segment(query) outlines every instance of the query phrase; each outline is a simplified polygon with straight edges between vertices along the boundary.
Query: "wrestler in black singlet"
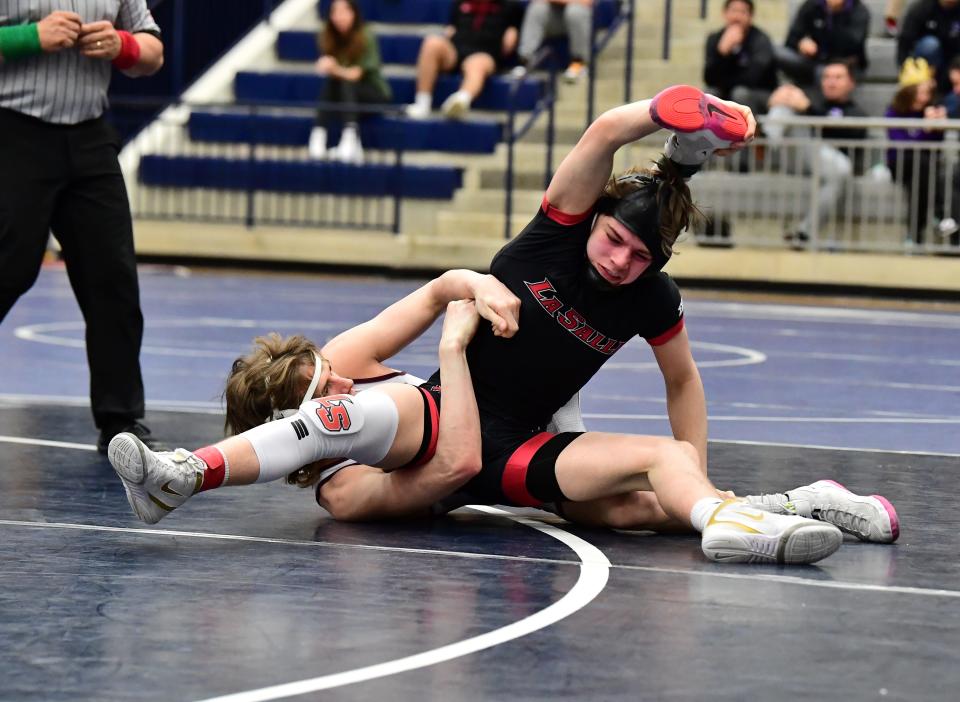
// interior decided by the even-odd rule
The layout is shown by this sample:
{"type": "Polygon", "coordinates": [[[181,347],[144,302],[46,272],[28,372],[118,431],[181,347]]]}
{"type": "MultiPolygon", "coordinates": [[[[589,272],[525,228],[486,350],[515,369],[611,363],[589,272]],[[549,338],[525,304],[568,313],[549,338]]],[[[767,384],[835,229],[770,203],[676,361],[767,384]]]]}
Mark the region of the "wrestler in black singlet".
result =
{"type": "MultiPolygon", "coordinates": [[[[545,203],[529,225],[494,257],[490,271],[521,300],[519,331],[510,340],[494,336],[489,325],[480,325],[466,353],[478,402],[483,438],[483,471],[464,488],[478,502],[534,505],[563,498],[553,475],[553,462],[562,449],[580,434],[540,435],[553,414],[592,377],[603,364],[634,335],[640,335],[652,345],[664,344],[683,329],[683,312],[679,288],[663,271],[639,279],[632,284],[605,291],[590,283],[587,276],[586,245],[594,218],[594,210],[574,216],[556,210],[545,203]]],[[[439,380],[439,370],[431,380],[439,380]]]]}

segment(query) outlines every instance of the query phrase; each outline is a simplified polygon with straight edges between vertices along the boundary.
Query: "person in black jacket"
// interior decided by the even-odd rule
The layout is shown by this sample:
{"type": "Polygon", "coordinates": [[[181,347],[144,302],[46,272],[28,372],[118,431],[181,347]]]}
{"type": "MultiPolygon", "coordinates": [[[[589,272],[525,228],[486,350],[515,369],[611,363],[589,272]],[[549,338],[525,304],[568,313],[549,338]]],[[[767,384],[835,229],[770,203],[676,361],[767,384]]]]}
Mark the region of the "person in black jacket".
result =
{"type": "Polygon", "coordinates": [[[953,57],[960,55],[960,0],[915,0],[908,8],[903,20],[898,40],[897,61],[900,67],[908,57],[922,57],[935,68],[938,85],[942,92],[949,92],[950,84],[947,70],[953,57]]]}
{"type": "Polygon", "coordinates": [[[709,92],[719,97],[749,106],[755,114],[764,114],[770,94],[778,85],[773,44],[765,32],[753,25],[754,0],[726,0],[723,12],[725,27],[707,37],[705,57],[704,80],[709,92]]]}
{"type": "Polygon", "coordinates": [[[828,59],[842,58],[846,60],[858,76],[866,71],[868,64],[865,47],[870,21],[870,12],[861,0],[806,0],[797,12],[790,26],[784,47],[777,47],[777,59],[779,68],[800,86],[812,86],[819,82],[820,72],[828,59]]]}

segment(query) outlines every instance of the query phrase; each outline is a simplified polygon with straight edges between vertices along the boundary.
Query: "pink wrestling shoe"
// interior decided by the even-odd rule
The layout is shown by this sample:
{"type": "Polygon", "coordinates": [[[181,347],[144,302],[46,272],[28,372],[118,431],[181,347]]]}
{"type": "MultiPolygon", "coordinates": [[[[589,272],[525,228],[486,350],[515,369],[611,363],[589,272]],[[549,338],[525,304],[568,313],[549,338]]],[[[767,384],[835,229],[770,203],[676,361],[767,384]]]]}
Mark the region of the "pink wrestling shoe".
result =
{"type": "Polygon", "coordinates": [[[822,480],[788,491],[784,494],[749,496],[744,499],[753,506],[780,514],[791,514],[815,519],[833,524],[846,533],[851,534],[864,541],[879,543],[893,543],[899,536],[899,521],[896,510],[887,499],[879,495],[862,496],[853,493],[836,481],[822,480]]]}
{"type": "Polygon", "coordinates": [[[650,117],[660,126],[675,133],[666,140],[665,155],[676,163],[689,166],[701,165],[715,150],[728,147],[745,139],[748,127],[746,119],[740,112],[731,109],[716,98],[692,86],[678,85],[663,90],[654,97],[650,106],[650,117]]]}

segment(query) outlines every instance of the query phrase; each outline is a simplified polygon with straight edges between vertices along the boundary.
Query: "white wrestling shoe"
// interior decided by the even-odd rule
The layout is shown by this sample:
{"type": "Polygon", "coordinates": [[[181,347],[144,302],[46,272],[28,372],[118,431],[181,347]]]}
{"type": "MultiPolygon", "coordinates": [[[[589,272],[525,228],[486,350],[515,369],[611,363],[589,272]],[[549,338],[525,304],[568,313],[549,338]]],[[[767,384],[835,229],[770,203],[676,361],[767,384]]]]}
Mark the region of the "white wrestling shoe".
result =
{"type": "Polygon", "coordinates": [[[130,506],[139,519],[148,524],[156,523],[182,504],[200,488],[206,465],[202,459],[182,448],[166,452],[152,452],[135,435],[128,433],[121,433],[112,438],[108,448],[108,458],[123,483],[130,506]]]}
{"type": "Polygon", "coordinates": [[[707,558],[720,562],[746,563],[811,564],[831,555],[841,546],[843,538],[841,531],[833,525],[802,517],[781,515],[758,509],[741,499],[731,499],[723,502],[715,510],[702,534],[702,549],[707,558]]]}
{"type": "Polygon", "coordinates": [[[850,491],[839,483],[831,480],[822,480],[791,490],[784,494],[749,496],[745,498],[752,506],[779,514],[791,514],[831,523],[844,532],[855,536],[860,540],[877,543],[891,543],[897,540],[899,533],[899,520],[895,508],[887,499],[879,495],[861,496],[850,491]]]}
{"type": "Polygon", "coordinates": [[[698,166],[707,160],[715,150],[730,147],[733,143],[745,140],[748,127],[747,121],[742,114],[728,107],[716,98],[692,86],[678,85],[663,90],[652,99],[650,109],[651,118],[660,126],[673,132],[666,141],[664,153],[673,162],[687,166],[698,166]]]}

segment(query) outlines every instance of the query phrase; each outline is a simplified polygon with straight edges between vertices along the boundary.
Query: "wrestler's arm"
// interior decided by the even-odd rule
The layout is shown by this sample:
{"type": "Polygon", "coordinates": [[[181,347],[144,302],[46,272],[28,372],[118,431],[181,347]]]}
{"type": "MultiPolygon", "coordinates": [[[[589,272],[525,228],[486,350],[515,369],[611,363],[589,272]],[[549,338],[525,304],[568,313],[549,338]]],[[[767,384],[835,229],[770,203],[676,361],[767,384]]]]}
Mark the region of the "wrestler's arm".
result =
{"type": "Polygon", "coordinates": [[[425,513],[431,505],[460,488],[481,470],[481,446],[478,410],[466,358],[466,348],[476,328],[478,317],[473,302],[458,301],[448,304],[439,351],[440,369],[443,380],[443,396],[440,413],[437,445],[434,456],[422,466],[397,470],[388,473],[368,466],[352,466],[341,470],[318,490],[318,502],[336,519],[350,521],[385,519],[425,513]]]}
{"type": "MultiPolygon", "coordinates": [[[[553,177],[546,193],[547,202],[559,211],[572,214],[582,213],[593,207],[612,173],[614,156],[618,149],[627,144],[645,137],[661,129],[650,116],[650,100],[642,100],[608,110],[600,115],[587,129],[576,145],[561,163],[553,177]]],[[[756,124],[750,109],[736,103],[724,102],[744,115],[749,123],[746,140],[752,139],[756,124]]]]}
{"type": "Polygon", "coordinates": [[[649,112],[650,100],[643,100],[608,110],[600,115],[587,129],[578,142],[561,163],[548,186],[546,197],[549,203],[558,210],[572,214],[584,212],[595,204],[612,172],[614,155],[618,149],[625,145],[655,132],[661,128],[651,118],[649,112]]]}
{"type": "Polygon", "coordinates": [[[674,438],[689,442],[695,446],[699,454],[701,467],[706,475],[707,469],[707,415],[704,389],[698,369],[692,355],[686,329],[684,329],[664,344],[652,347],[665,382],[668,415],[674,438]]]}
{"type": "Polygon", "coordinates": [[[349,377],[372,377],[389,371],[384,362],[406,347],[426,331],[453,300],[470,299],[476,300],[478,313],[493,325],[495,334],[509,339],[518,329],[519,299],[493,276],[460,269],[448,271],[388,307],[372,319],[342,333],[324,345],[321,353],[331,361],[339,374],[349,377]]]}

